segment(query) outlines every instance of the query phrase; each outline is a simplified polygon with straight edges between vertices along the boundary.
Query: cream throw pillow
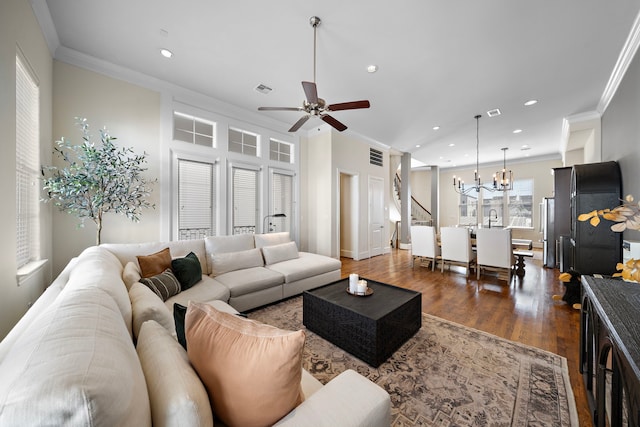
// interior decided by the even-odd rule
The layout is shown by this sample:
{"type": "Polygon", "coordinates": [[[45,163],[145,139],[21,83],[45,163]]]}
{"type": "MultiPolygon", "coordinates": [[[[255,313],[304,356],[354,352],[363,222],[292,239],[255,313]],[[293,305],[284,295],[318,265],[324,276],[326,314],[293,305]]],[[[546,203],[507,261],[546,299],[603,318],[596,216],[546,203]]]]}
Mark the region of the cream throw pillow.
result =
{"type": "Polygon", "coordinates": [[[228,426],[254,427],[272,425],[302,402],[304,398],[301,387],[302,365],[302,354],[305,337],[304,331],[291,332],[219,311],[209,305],[190,302],[185,321],[185,330],[189,359],[207,389],[215,414],[228,426]]]}
{"type": "Polygon", "coordinates": [[[149,288],[141,283],[135,282],[129,291],[129,296],[131,303],[133,315],[132,327],[134,338],[138,339],[141,327],[146,321],[153,320],[157,322],[167,330],[171,335],[176,336],[175,324],[172,312],[167,307],[159,297],[149,288]]]}
{"type": "Polygon", "coordinates": [[[212,271],[211,275],[214,277],[225,273],[242,269],[265,266],[260,249],[250,249],[242,251],[223,253],[213,253],[211,256],[211,267],[212,271]]]}
{"type": "Polygon", "coordinates": [[[205,388],[190,364],[186,352],[164,327],[154,321],[146,321],[141,327],[136,349],[143,369],[149,394],[153,426],[176,426],[180,425],[194,427],[213,426],[213,418],[210,403],[205,388]]]}
{"type": "Polygon", "coordinates": [[[266,246],[261,249],[263,254],[266,266],[269,265],[284,261],[298,258],[299,256],[298,250],[295,242],[291,241],[291,242],[270,246],[266,246]]]}

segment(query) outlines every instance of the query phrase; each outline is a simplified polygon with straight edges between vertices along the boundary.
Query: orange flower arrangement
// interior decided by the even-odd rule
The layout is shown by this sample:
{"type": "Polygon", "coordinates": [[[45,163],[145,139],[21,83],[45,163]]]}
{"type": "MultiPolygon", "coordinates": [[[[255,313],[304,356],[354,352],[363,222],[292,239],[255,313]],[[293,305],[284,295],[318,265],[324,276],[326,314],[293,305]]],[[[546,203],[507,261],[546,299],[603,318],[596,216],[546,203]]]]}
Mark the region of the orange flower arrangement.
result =
{"type": "MultiPolygon", "coordinates": [[[[596,210],[578,216],[578,221],[589,221],[591,225],[595,227],[600,224],[600,217],[607,220],[615,222],[610,229],[615,232],[621,232],[626,229],[635,230],[640,230],[640,203],[635,203],[633,196],[627,195],[621,205],[611,209],[596,210]]],[[[620,272],[613,274],[613,277],[621,277],[626,280],[631,281],[640,282],[640,260],[631,259],[625,263],[618,263],[615,268],[620,272]]]]}

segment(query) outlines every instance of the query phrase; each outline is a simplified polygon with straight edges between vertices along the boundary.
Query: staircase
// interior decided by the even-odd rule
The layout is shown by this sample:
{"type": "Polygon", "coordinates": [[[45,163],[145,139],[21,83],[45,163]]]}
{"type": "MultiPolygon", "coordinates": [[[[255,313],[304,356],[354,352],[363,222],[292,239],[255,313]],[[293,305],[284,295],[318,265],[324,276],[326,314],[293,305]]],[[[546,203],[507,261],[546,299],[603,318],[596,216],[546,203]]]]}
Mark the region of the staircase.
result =
{"type": "MultiPolygon", "coordinates": [[[[412,196],[411,199],[411,225],[433,225],[432,214],[412,196]]],[[[398,174],[396,174],[393,181],[394,188],[393,197],[396,207],[400,212],[401,200],[401,180],[398,174]]],[[[396,222],[394,232],[391,239],[391,246],[396,248],[399,237],[399,221],[396,222]]]]}

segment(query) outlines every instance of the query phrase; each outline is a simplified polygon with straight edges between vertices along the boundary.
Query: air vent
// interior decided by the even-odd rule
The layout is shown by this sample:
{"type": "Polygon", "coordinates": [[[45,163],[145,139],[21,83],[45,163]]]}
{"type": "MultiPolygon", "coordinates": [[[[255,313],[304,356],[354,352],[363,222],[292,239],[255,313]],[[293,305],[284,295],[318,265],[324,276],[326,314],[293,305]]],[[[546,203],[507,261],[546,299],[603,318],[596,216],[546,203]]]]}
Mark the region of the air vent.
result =
{"type": "Polygon", "coordinates": [[[495,117],[501,115],[501,112],[498,108],[487,111],[488,118],[489,117],[495,117]]]}
{"type": "Polygon", "coordinates": [[[273,89],[263,84],[259,84],[259,85],[255,87],[255,90],[260,93],[265,94],[267,94],[271,92],[272,90],[273,89]]]}
{"type": "Polygon", "coordinates": [[[370,148],[370,164],[383,167],[383,152],[372,148],[370,148]]]}

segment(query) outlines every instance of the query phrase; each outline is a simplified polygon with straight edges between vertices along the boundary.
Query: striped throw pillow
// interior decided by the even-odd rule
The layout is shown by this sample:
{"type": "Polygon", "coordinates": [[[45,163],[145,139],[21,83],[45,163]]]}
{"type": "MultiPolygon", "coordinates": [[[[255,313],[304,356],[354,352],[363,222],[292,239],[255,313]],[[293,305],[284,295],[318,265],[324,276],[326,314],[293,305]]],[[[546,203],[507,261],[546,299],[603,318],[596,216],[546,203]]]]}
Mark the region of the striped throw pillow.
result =
{"type": "Polygon", "coordinates": [[[170,269],[166,269],[165,271],[157,275],[147,278],[141,278],[140,282],[148,287],[164,301],[165,301],[172,296],[178,294],[181,290],[181,286],[179,281],[170,269]]]}

